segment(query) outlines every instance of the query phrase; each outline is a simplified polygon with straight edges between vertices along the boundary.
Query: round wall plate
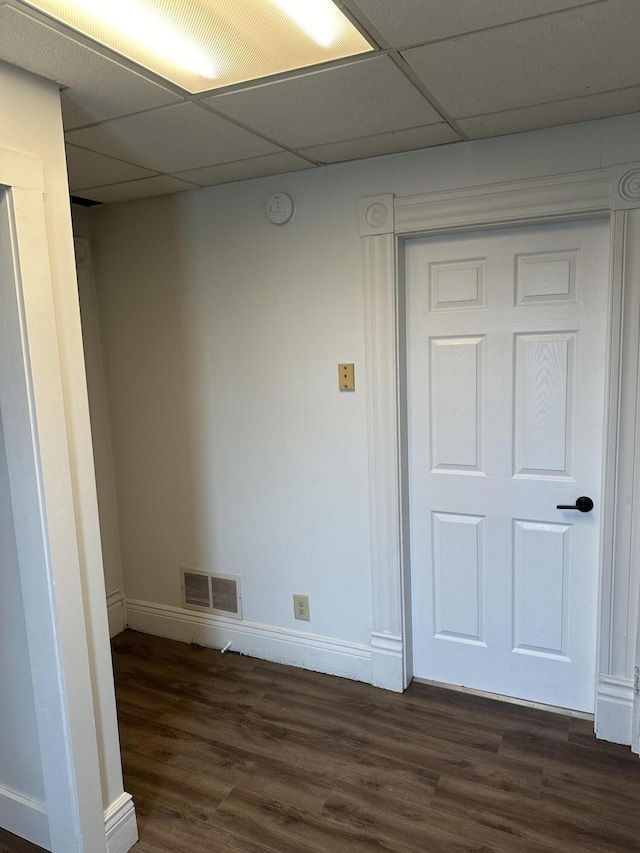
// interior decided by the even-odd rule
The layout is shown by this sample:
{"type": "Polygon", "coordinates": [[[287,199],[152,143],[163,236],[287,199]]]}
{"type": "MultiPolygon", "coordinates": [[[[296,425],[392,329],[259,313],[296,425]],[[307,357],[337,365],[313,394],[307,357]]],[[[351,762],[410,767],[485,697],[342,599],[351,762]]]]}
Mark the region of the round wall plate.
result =
{"type": "Polygon", "coordinates": [[[295,210],[295,206],[292,198],[287,194],[283,192],[273,194],[268,202],[266,211],[268,219],[273,223],[277,225],[283,225],[288,223],[293,217],[295,210]]]}

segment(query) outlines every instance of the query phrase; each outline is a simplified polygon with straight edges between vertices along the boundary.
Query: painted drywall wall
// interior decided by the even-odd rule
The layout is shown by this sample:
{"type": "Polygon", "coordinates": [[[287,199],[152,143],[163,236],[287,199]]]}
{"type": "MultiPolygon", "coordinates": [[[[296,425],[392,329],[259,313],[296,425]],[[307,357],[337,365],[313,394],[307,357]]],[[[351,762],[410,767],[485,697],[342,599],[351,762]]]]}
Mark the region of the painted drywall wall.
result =
{"type": "Polygon", "coordinates": [[[37,156],[42,161],[44,172],[44,204],[60,366],[69,455],[69,474],[72,482],[74,523],[70,529],[74,540],[66,544],[77,556],[76,561],[57,568],[57,605],[62,647],[69,651],[64,662],[68,686],[70,726],[76,743],[84,745],[76,769],[81,818],[90,844],[95,823],[93,812],[98,808],[102,841],[95,839],[93,849],[99,850],[104,842],[104,813],[123,793],[104,593],[99,529],[78,305],[66,168],[58,87],[0,62],[0,148],[37,156]],[[99,773],[94,773],[94,763],[99,757],[99,773]]]}
{"type": "Polygon", "coordinates": [[[167,608],[180,607],[179,565],[242,575],[245,619],[253,623],[315,634],[355,644],[368,644],[371,624],[366,402],[364,388],[364,315],[359,198],[392,192],[400,196],[593,169],[636,160],[640,149],[640,117],[636,115],[409,153],[153,199],[94,208],[90,214],[113,438],[126,595],[167,608]],[[266,201],[274,191],[287,191],[296,201],[295,219],[283,228],[272,225],[265,216],[266,201]],[[337,363],[356,362],[356,392],[338,392],[337,363]],[[311,622],[294,622],[290,594],[310,595],[311,622]]]}
{"type": "Polygon", "coordinates": [[[124,603],[124,586],[120,553],[117,504],[114,474],[112,445],[108,415],[104,367],[91,252],[90,230],[87,208],[74,204],[72,208],[72,218],[77,268],[78,292],[81,314],[85,364],[90,412],[94,462],[98,501],[104,577],[108,611],[109,632],[112,637],[123,631],[125,626],[124,603]]]}
{"type": "Polygon", "coordinates": [[[40,805],[45,806],[45,796],[32,685],[30,675],[30,665],[12,511],[3,426],[0,412],[0,683],[2,687],[2,701],[0,705],[0,787],[40,805]]]}

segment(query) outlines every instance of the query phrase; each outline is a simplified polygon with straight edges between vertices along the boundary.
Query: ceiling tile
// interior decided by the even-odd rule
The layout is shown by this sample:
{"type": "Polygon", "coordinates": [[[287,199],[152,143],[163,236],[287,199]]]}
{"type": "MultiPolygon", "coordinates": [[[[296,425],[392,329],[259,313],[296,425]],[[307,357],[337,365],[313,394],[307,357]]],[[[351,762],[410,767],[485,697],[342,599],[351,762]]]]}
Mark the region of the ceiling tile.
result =
{"type": "Polygon", "coordinates": [[[178,173],[177,177],[182,178],[203,186],[211,186],[224,183],[314,168],[314,164],[287,151],[280,153],[228,163],[178,173]]]}
{"type": "Polygon", "coordinates": [[[388,57],[378,57],[307,73],[294,77],[208,98],[206,102],[216,110],[245,124],[289,147],[299,148],[438,122],[442,119],[388,57]]]}
{"type": "Polygon", "coordinates": [[[635,114],[623,115],[611,119],[602,125],[602,167],[627,163],[638,163],[640,148],[640,112],[635,114]]]}
{"type": "Polygon", "coordinates": [[[539,105],[458,120],[462,130],[472,139],[477,139],[590,120],[640,111],[640,86],[632,88],[539,105]]]}
{"type": "Polygon", "coordinates": [[[332,163],[412,150],[431,146],[459,141],[460,137],[446,123],[442,123],[423,127],[412,128],[379,135],[309,147],[300,152],[326,163],[332,163]]]}
{"type": "Polygon", "coordinates": [[[162,175],[140,180],[83,190],[75,194],[80,197],[106,203],[116,202],[169,194],[199,188],[188,182],[166,175],[162,175]]]}
{"type": "Polygon", "coordinates": [[[356,15],[359,7],[390,46],[398,48],[403,46],[416,45],[560,10],[588,3],[593,0],[392,0],[355,0],[347,3],[356,15]]]}
{"type": "Polygon", "coordinates": [[[179,96],[125,68],[19,10],[7,5],[0,5],[0,59],[56,82],[69,88],[63,95],[63,116],[65,127],[70,128],[176,102],[182,100],[179,96]]]}
{"type": "Polygon", "coordinates": [[[71,192],[89,187],[100,185],[117,183],[154,176],[152,171],[114,159],[98,153],[67,144],[66,149],[67,166],[70,188],[71,192]]]}
{"type": "Polygon", "coordinates": [[[185,103],[106,122],[100,125],[67,133],[67,142],[161,172],[176,172],[279,151],[278,147],[195,104],[185,103]]]}
{"type": "Polygon", "coordinates": [[[636,0],[609,0],[546,17],[521,22],[406,51],[403,56],[440,103],[456,118],[474,116],[628,87],[640,83],[640,64],[638,60],[638,33],[640,29],[640,3],[636,0]]]}

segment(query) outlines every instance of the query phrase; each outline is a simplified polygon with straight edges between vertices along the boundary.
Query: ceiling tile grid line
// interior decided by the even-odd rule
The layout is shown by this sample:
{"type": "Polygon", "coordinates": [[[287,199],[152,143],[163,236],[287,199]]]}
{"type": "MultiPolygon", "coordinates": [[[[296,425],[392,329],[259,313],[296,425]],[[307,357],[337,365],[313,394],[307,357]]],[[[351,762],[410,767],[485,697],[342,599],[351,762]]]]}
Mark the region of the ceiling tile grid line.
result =
{"type": "Polygon", "coordinates": [[[393,130],[439,122],[442,118],[388,56],[376,56],[337,68],[310,72],[276,84],[266,84],[224,95],[217,95],[205,101],[221,114],[239,121],[266,136],[279,140],[289,148],[295,149],[393,130]]]}
{"type": "MultiPolygon", "coordinates": [[[[185,98],[180,104],[188,103],[213,115],[225,122],[262,139],[266,142],[284,149],[293,153],[298,153],[294,150],[289,148],[280,141],[270,138],[251,127],[220,113],[207,104],[202,103],[202,98],[185,98]]],[[[102,121],[98,121],[73,128],[65,133],[68,141],[69,135],[78,131],[85,131],[97,128],[108,128],[109,124],[163,110],[165,106],[161,106],[117,116],[102,121]]],[[[92,150],[89,146],[73,143],[75,147],[92,150]]],[[[130,162],[122,158],[112,157],[123,162],[130,162]]],[[[314,165],[318,164],[314,160],[314,165]]]]}
{"type": "Polygon", "coordinates": [[[66,134],[67,141],[98,152],[161,172],[170,172],[210,165],[224,161],[242,159],[278,151],[280,147],[263,139],[256,134],[244,130],[198,105],[187,102],[118,119],[83,130],[75,130],[66,134]]]}
{"type": "Polygon", "coordinates": [[[202,189],[201,186],[165,175],[161,175],[156,177],[148,178],[137,181],[131,181],[113,185],[92,188],[88,191],[92,200],[103,203],[108,203],[132,200],[170,194],[189,190],[202,189]]]}
{"type": "Polygon", "coordinates": [[[357,7],[353,8],[355,4],[346,0],[332,0],[335,4],[342,12],[345,16],[372,46],[377,49],[385,49],[384,38],[375,29],[371,23],[362,12],[357,7]]]}
{"type": "Polygon", "coordinates": [[[508,109],[568,99],[596,91],[611,91],[640,84],[637,35],[640,30],[640,4],[635,0],[606,0],[606,2],[577,7],[557,14],[528,20],[405,51],[403,57],[455,119],[500,112],[508,109]]]}
{"type": "MultiPolygon", "coordinates": [[[[208,105],[201,103],[206,99],[219,95],[228,94],[247,89],[251,89],[271,83],[276,83],[303,76],[308,73],[336,68],[354,63],[354,56],[333,62],[283,73],[265,78],[218,89],[214,89],[195,94],[182,93],[183,96],[171,103],[190,103],[202,105],[211,110],[208,105]]],[[[84,130],[115,119],[124,118],[161,108],[167,104],[162,104],[158,106],[154,106],[116,115],[109,118],[92,121],[82,125],[74,126],[68,130],[84,130]]],[[[394,52],[390,51],[377,51],[375,57],[389,55],[395,62],[394,52]]],[[[71,87],[61,85],[61,94],[71,87]]],[[[253,129],[245,128],[254,133],[253,129]]],[[[4,58],[0,56],[0,62],[4,58]]]]}
{"type": "Polygon", "coordinates": [[[389,55],[400,70],[412,84],[423,96],[434,109],[439,113],[442,118],[463,140],[468,141],[468,138],[460,126],[447,110],[420,79],[407,62],[399,51],[392,51],[389,55]]]}
{"type": "Polygon", "coordinates": [[[146,177],[158,176],[162,173],[144,168],[132,163],[98,153],[92,150],[72,145],[67,142],[65,146],[67,157],[67,165],[70,188],[72,192],[85,189],[99,185],[106,185],[146,177]],[[98,182],[97,177],[101,178],[98,182]]]}
{"type": "MultiPolygon", "coordinates": [[[[196,105],[221,119],[265,140],[265,141],[277,146],[286,151],[293,154],[299,154],[298,150],[289,146],[285,143],[269,136],[242,122],[236,120],[218,111],[213,107],[200,101],[195,101],[196,105]]],[[[319,165],[318,161],[311,159],[312,165],[319,165]]]]}
{"type": "Polygon", "coordinates": [[[326,164],[340,163],[347,161],[400,153],[433,146],[461,142],[460,137],[445,122],[437,124],[408,129],[348,140],[302,149],[302,153],[313,155],[326,164]]]}
{"type": "Polygon", "coordinates": [[[596,91],[570,98],[562,98],[554,100],[546,100],[531,104],[528,104],[524,107],[499,110],[489,114],[485,113],[481,113],[462,117],[460,121],[472,120],[488,116],[489,115],[498,116],[510,113],[520,109],[553,108],[557,106],[575,102],[586,101],[592,98],[604,97],[627,94],[632,95],[638,95],[640,92],[640,83],[637,85],[632,85],[614,89],[608,89],[600,91],[596,91]]]}
{"type": "Polygon", "coordinates": [[[553,16],[578,7],[602,5],[609,0],[344,0],[352,10],[355,16],[367,22],[368,29],[378,37],[386,48],[400,50],[443,42],[466,35],[488,31],[515,23],[553,16]]]}
{"type": "Polygon", "coordinates": [[[236,92],[258,88],[265,85],[278,83],[315,73],[351,65],[389,54],[393,51],[386,49],[379,49],[374,52],[360,56],[351,56],[329,62],[306,66],[297,69],[263,77],[244,82],[222,87],[215,88],[192,94],[186,94],[187,99],[197,102],[221,95],[232,94],[236,92]]]}
{"type": "Polygon", "coordinates": [[[287,152],[280,154],[269,154],[261,157],[226,163],[183,172],[172,173],[172,177],[184,180],[190,180],[202,186],[210,186],[222,183],[244,180],[288,172],[307,170],[318,168],[316,164],[298,155],[287,152]]]}
{"type": "Polygon", "coordinates": [[[640,86],[632,88],[555,102],[551,104],[542,104],[514,109],[492,114],[460,119],[461,124],[471,139],[479,139],[527,131],[541,128],[628,114],[640,111],[640,86]]]}
{"type": "Polygon", "coordinates": [[[380,49],[393,49],[392,45],[383,34],[357,4],[354,0],[339,0],[339,4],[349,15],[353,20],[358,22],[362,26],[365,33],[380,49]]]}

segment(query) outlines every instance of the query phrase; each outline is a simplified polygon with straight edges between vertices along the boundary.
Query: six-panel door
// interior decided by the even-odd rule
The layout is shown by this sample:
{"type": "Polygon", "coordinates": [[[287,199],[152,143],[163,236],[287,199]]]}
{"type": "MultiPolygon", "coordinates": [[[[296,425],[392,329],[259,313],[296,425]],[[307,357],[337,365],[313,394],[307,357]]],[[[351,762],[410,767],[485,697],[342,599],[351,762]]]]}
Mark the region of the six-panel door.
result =
{"type": "Polygon", "coordinates": [[[608,288],[609,222],[598,220],[413,239],[406,243],[409,468],[414,676],[568,708],[593,711],[594,699],[608,288]],[[556,509],[558,504],[572,505],[580,494],[592,497],[596,505],[591,513],[556,509]]]}

